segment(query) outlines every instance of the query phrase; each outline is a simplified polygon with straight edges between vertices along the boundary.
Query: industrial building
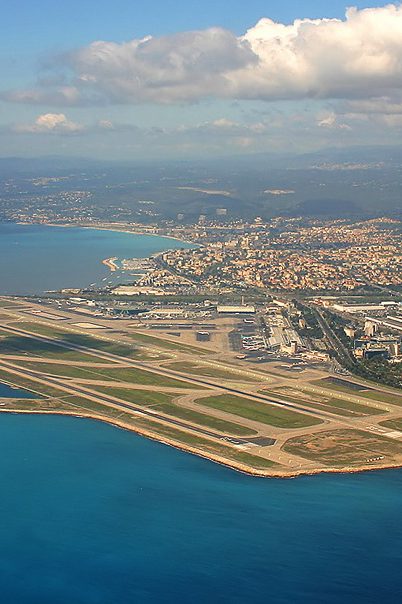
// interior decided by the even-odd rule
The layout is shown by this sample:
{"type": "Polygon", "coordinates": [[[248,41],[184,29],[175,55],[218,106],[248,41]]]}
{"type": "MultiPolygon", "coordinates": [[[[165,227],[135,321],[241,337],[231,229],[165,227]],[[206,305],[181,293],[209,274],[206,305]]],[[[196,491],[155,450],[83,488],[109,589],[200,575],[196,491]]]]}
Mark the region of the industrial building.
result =
{"type": "Polygon", "coordinates": [[[237,305],[239,306],[231,305],[217,305],[217,313],[220,314],[234,315],[255,314],[256,310],[255,306],[249,305],[237,305]]]}

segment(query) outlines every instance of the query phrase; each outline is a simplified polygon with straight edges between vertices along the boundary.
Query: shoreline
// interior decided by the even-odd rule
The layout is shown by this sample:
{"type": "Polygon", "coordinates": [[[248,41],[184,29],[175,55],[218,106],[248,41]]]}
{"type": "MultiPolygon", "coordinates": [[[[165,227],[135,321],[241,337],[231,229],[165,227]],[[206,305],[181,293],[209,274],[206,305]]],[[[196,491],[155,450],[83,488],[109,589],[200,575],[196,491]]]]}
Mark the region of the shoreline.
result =
{"type": "Polygon", "coordinates": [[[306,470],[291,470],[287,471],[279,470],[258,470],[245,465],[239,462],[228,460],[212,453],[202,451],[190,445],[181,444],[167,437],[160,437],[149,431],[143,428],[137,427],[122,421],[117,420],[93,413],[61,411],[53,410],[24,410],[0,408],[0,413],[18,414],[27,415],[55,415],[77,418],[88,419],[102,422],[120,429],[122,429],[153,441],[173,448],[184,453],[190,454],[217,464],[226,468],[254,478],[263,478],[283,480],[328,474],[357,474],[376,471],[398,469],[402,468],[402,464],[384,464],[376,466],[372,466],[350,467],[346,466],[338,468],[321,468],[306,470]]]}
{"type": "MultiPolygon", "coordinates": [[[[129,230],[129,224],[118,228],[113,226],[63,223],[53,223],[49,222],[45,223],[37,222],[9,221],[0,221],[0,224],[12,224],[22,226],[28,226],[51,227],[65,229],[83,229],[98,231],[103,231],[113,233],[121,233],[136,236],[152,237],[156,239],[162,240],[166,239],[166,247],[159,251],[146,255],[135,256],[135,258],[145,260],[159,255],[171,250],[178,249],[169,246],[169,240],[195,247],[200,247],[197,243],[169,235],[160,234],[137,230],[129,230]]],[[[99,257],[97,261],[112,273],[123,271],[116,262],[119,260],[118,256],[113,256],[106,258],[99,257]]],[[[17,295],[22,296],[41,295],[49,293],[59,293],[63,289],[85,289],[89,284],[82,286],[70,286],[66,288],[64,286],[59,289],[50,289],[43,291],[31,293],[27,292],[20,294],[13,294],[12,292],[1,294],[10,296],[17,295]]],[[[98,287],[100,287],[100,283],[96,282],[98,287]]],[[[100,280],[103,275],[99,275],[100,280]]]]}
{"type": "Polygon", "coordinates": [[[129,229],[128,225],[122,228],[113,228],[112,226],[92,225],[87,225],[64,223],[65,224],[55,223],[45,223],[23,222],[19,221],[14,224],[26,226],[32,225],[39,226],[44,226],[64,228],[77,228],[107,231],[121,233],[153,237],[173,240],[181,243],[185,243],[190,245],[199,246],[200,244],[181,238],[170,235],[151,233],[139,230],[127,230],[129,229]]]}

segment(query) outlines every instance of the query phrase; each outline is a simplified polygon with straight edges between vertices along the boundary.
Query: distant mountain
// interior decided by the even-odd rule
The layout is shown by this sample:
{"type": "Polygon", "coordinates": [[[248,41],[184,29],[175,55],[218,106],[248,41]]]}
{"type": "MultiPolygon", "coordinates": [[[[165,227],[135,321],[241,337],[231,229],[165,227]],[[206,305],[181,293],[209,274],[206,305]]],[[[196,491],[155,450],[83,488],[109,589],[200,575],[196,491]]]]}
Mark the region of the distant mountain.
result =
{"type": "Polygon", "coordinates": [[[213,166],[239,166],[256,168],[260,169],[264,167],[272,169],[303,169],[328,164],[342,165],[349,164],[362,165],[364,169],[379,164],[384,164],[389,167],[398,165],[402,165],[402,146],[383,146],[356,146],[341,148],[327,148],[306,153],[272,152],[263,152],[230,156],[205,160],[200,160],[200,164],[209,164],[213,166]]]}
{"type": "Polygon", "coordinates": [[[0,157],[0,174],[12,173],[17,174],[33,174],[38,175],[39,172],[63,172],[67,170],[81,170],[87,168],[95,168],[97,165],[102,166],[104,162],[78,157],[48,156],[33,158],[9,157],[0,157]]]}
{"type": "Polygon", "coordinates": [[[35,198],[50,193],[59,196],[60,211],[65,209],[65,192],[78,190],[88,192],[87,200],[92,212],[103,219],[124,219],[157,220],[165,218],[174,219],[181,213],[183,221],[197,221],[201,215],[222,220],[245,219],[252,220],[257,216],[267,219],[274,216],[311,216],[335,218],[350,217],[364,218],[385,215],[399,217],[402,213],[402,146],[334,148],[305,154],[265,153],[187,161],[172,160],[149,162],[125,162],[92,160],[87,158],[55,156],[32,158],[0,158],[0,210],[7,200],[21,199],[21,204],[29,198],[35,210],[35,198]],[[63,177],[50,180],[43,177],[63,177]]]}
{"type": "Polygon", "coordinates": [[[176,160],[172,159],[151,161],[129,160],[120,161],[116,160],[102,160],[85,157],[57,156],[27,157],[0,157],[0,170],[4,168],[22,171],[27,170],[54,168],[61,169],[65,168],[100,167],[110,166],[110,168],[125,167],[156,166],[176,169],[194,167],[236,167],[242,166],[246,169],[251,166],[259,169],[264,166],[268,168],[279,169],[296,169],[309,168],[325,164],[339,164],[374,165],[382,163],[389,165],[402,165],[402,146],[382,146],[359,146],[327,148],[306,153],[278,152],[265,152],[213,157],[187,160],[176,160]]]}

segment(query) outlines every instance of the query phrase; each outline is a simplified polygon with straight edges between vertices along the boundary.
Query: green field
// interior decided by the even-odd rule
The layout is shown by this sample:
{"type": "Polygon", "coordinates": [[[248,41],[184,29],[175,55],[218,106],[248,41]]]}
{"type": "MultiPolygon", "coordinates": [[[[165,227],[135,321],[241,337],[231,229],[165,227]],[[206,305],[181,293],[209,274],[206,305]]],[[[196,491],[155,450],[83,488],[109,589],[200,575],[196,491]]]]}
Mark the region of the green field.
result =
{"type": "Polygon", "coordinates": [[[242,374],[235,371],[231,372],[231,371],[199,364],[188,362],[173,362],[165,365],[168,368],[190,374],[190,375],[194,375],[219,378],[231,381],[244,382],[253,382],[257,381],[256,379],[242,374]]]}
{"type": "Polygon", "coordinates": [[[28,336],[10,335],[0,339],[0,354],[7,355],[23,355],[31,357],[35,356],[39,357],[64,359],[78,362],[82,361],[87,362],[97,362],[101,363],[106,361],[85,353],[74,350],[58,345],[57,342],[53,343],[37,340],[28,336]]]}
{"type": "Polygon", "coordinates": [[[17,322],[14,327],[47,337],[54,338],[73,345],[96,349],[95,350],[129,358],[138,358],[139,351],[128,344],[127,345],[115,343],[107,340],[67,330],[60,330],[43,324],[22,322],[17,322]]]}
{"type": "Polygon", "coordinates": [[[383,421],[378,425],[389,428],[393,430],[402,431],[402,418],[395,418],[397,419],[392,419],[383,421]]]}
{"type": "Polygon", "coordinates": [[[54,327],[40,323],[36,322],[20,321],[14,318],[12,324],[9,326],[15,328],[49,337],[58,339],[62,339],[68,332],[58,327],[54,327]]]}
{"type": "Polygon", "coordinates": [[[174,404],[165,404],[156,406],[155,405],[154,409],[168,415],[215,430],[223,434],[242,436],[249,436],[258,434],[255,430],[248,428],[232,422],[228,421],[187,408],[174,404]]]}
{"type": "Polygon", "coordinates": [[[311,393],[311,399],[305,398],[306,392],[302,391],[303,396],[298,397],[294,395],[286,394],[287,387],[281,387],[271,390],[264,390],[260,393],[269,394],[293,403],[301,404],[323,410],[332,413],[346,417],[383,414],[385,410],[380,409],[352,402],[347,400],[334,397],[319,395],[316,393],[311,393]]]}
{"type": "Polygon", "coordinates": [[[196,411],[192,409],[175,404],[171,402],[177,395],[168,395],[164,393],[149,391],[143,391],[136,389],[131,389],[97,386],[91,386],[92,390],[114,396],[127,402],[142,406],[151,406],[156,411],[176,418],[181,419],[212,429],[225,433],[241,436],[258,434],[255,430],[242,426],[238,424],[196,411]]]}
{"type": "Polygon", "coordinates": [[[151,390],[146,390],[126,388],[118,388],[111,385],[110,387],[91,385],[88,384],[87,387],[94,391],[105,394],[108,396],[115,397],[124,401],[140,406],[156,405],[170,402],[172,399],[178,396],[175,394],[168,394],[151,390]]]}
{"type": "MultiPolygon", "coordinates": [[[[383,402],[398,405],[402,405],[402,394],[381,391],[379,390],[371,389],[364,390],[365,386],[361,386],[361,390],[346,387],[340,384],[334,383],[327,378],[324,379],[312,381],[311,384],[320,387],[335,391],[347,393],[348,394],[360,398],[364,398],[380,402],[383,402]]],[[[371,388],[368,385],[367,388],[371,388]]]]}
{"type": "Polygon", "coordinates": [[[197,399],[197,404],[227,412],[241,417],[261,423],[282,428],[295,428],[306,427],[321,424],[321,420],[311,416],[274,406],[268,403],[258,402],[245,398],[233,395],[219,395],[210,397],[197,399]]]}
{"type": "Polygon", "coordinates": [[[22,367],[49,374],[80,379],[127,382],[131,384],[136,384],[181,389],[204,389],[200,386],[199,388],[187,382],[163,376],[153,372],[134,368],[107,368],[103,369],[99,367],[93,368],[85,368],[62,364],[37,363],[28,361],[23,363],[18,362],[22,367]]]}

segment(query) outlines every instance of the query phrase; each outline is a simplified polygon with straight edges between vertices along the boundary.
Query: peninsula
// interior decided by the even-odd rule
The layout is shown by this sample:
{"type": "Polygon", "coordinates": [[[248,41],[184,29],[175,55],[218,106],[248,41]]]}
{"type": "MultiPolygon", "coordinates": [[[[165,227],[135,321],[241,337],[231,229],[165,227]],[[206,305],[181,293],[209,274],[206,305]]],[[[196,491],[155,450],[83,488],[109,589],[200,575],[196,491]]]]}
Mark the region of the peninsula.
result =
{"type": "Polygon", "coordinates": [[[255,476],[285,477],[326,472],[349,472],[402,466],[402,394],[396,390],[353,377],[344,377],[314,365],[293,367],[282,362],[250,363],[230,349],[227,342],[235,324],[245,320],[235,316],[217,316],[214,320],[213,341],[202,334],[212,330],[212,324],[185,331],[182,319],[169,317],[169,327],[151,332],[148,326],[131,315],[117,319],[100,315],[88,321],[80,307],[36,299],[3,297],[0,301],[0,381],[36,393],[36,398],[4,398],[0,410],[4,412],[65,414],[102,420],[255,476]]]}

